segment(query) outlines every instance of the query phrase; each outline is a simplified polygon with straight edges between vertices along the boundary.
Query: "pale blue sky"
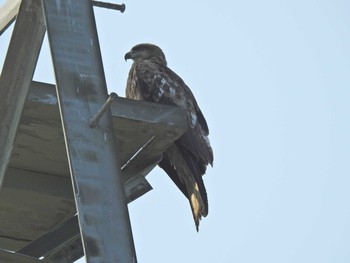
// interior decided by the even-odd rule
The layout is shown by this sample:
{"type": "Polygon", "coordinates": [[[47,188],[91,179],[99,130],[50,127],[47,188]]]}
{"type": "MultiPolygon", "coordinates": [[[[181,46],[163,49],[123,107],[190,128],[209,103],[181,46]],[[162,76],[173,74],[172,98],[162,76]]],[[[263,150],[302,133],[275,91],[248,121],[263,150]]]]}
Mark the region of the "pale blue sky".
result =
{"type": "MultiPolygon", "coordinates": [[[[199,235],[196,231],[188,203],[162,170],[156,169],[147,177],[155,189],[129,205],[135,243],[139,262],[193,262],[210,263],[215,262],[260,263],[335,263],[350,262],[350,141],[349,137],[350,93],[350,2],[337,0],[252,1],[132,1],[125,1],[127,8],[125,14],[103,9],[95,9],[108,89],[123,95],[128,71],[132,62],[123,61],[124,54],[135,44],[147,42],[159,45],[166,54],[170,67],[182,77],[192,90],[209,124],[211,141],[214,151],[214,166],[204,178],[209,196],[209,215],[201,223],[199,235]]],[[[46,41],[35,77],[36,80],[53,82],[53,77],[46,41]]],[[[0,37],[0,53],[2,61],[7,42],[0,37]]]]}

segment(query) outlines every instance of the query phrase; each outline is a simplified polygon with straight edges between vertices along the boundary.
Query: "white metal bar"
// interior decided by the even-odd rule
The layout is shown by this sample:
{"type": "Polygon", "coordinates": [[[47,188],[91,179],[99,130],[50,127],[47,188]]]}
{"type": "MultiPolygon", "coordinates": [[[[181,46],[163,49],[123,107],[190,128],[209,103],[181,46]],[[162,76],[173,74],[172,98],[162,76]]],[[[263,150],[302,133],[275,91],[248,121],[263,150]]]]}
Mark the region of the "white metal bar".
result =
{"type": "Polygon", "coordinates": [[[6,0],[0,7],[0,35],[5,31],[10,24],[14,21],[16,16],[18,12],[21,1],[22,0],[6,0]]]}

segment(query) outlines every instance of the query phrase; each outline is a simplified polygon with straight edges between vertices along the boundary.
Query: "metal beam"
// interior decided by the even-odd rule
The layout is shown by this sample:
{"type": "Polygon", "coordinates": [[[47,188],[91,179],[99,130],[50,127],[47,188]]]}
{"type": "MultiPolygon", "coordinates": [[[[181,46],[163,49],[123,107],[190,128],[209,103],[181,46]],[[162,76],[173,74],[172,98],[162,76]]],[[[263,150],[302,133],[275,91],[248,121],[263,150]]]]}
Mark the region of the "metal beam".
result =
{"type": "Polygon", "coordinates": [[[74,197],[71,185],[71,181],[69,177],[58,176],[50,174],[45,173],[41,173],[19,169],[9,167],[7,171],[6,176],[3,182],[2,189],[8,189],[21,190],[29,192],[33,192],[48,196],[53,197],[68,199],[73,199],[74,197]]]}
{"type": "MultiPolygon", "coordinates": [[[[5,263],[15,263],[13,262],[20,263],[41,263],[44,262],[40,260],[35,258],[19,254],[4,250],[0,249],[0,262],[5,263]]],[[[46,262],[53,262],[51,261],[43,261],[46,262]]]]}
{"type": "Polygon", "coordinates": [[[15,138],[20,118],[28,91],[32,78],[39,53],[45,31],[45,26],[40,1],[32,0],[27,0],[22,2],[12,36],[0,78],[0,169],[0,188],[1,186],[3,177],[10,159],[15,138]]]}
{"type": "Polygon", "coordinates": [[[90,128],[89,121],[107,99],[107,91],[91,1],[87,0],[76,1],[62,0],[42,0],[56,79],[58,98],[64,131],[65,139],[82,237],[83,246],[87,262],[111,262],[136,263],[136,257],[129,218],[116,148],[110,110],[100,119],[97,128],[90,128]]]}
{"type": "Polygon", "coordinates": [[[44,259],[50,262],[51,261],[57,263],[73,263],[84,255],[81,240],[80,238],[70,242],[66,243],[64,247],[60,248],[62,249],[56,252],[57,253],[46,255],[48,256],[44,259]]]}
{"type": "MultiPolygon", "coordinates": [[[[74,241],[78,239],[80,240],[80,234],[78,220],[77,216],[74,216],[56,228],[42,236],[16,252],[21,254],[26,255],[37,258],[44,256],[45,258],[49,253],[54,254],[62,249],[65,245],[74,241]]],[[[81,251],[80,258],[83,253],[81,244],[81,251]]]]}
{"type": "MultiPolygon", "coordinates": [[[[2,189],[22,190],[24,191],[37,193],[53,197],[68,199],[73,199],[74,197],[72,190],[71,181],[68,177],[58,176],[50,174],[23,170],[9,167],[7,171],[6,177],[3,182],[2,189]]],[[[124,182],[126,203],[129,203],[153,189],[152,188],[146,179],[142,176],[137,176],[124,182]]],[[[156,163],[151,167],[153,168],[157,163],[156,163]]]]}
{"type": "Polygon", "coordinates": [[[1,6],[0,7],[0,35],[8,28],[15,19],[16,16],[18,12],[21,1],[22,0],[8,0],[1,6]]]}

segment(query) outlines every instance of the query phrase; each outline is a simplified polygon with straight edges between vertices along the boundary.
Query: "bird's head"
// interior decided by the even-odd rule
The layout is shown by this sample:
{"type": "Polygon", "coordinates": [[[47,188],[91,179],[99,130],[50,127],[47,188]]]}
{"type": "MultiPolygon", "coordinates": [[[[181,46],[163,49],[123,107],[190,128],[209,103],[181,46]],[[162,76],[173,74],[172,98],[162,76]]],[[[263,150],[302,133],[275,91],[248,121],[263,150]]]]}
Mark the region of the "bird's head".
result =
{"type": "Polygon", "coordinates": [[[129,52],[125,54],[124,58],[125,60],[130,59],[131,59],[135,62],[146,60],[155,60],[166,65],[167,64],[165,56],[163,52],[158,46],[151,44],[146,44],[142,43],[144,44],[139,44],[133,47],[129,52]]]}

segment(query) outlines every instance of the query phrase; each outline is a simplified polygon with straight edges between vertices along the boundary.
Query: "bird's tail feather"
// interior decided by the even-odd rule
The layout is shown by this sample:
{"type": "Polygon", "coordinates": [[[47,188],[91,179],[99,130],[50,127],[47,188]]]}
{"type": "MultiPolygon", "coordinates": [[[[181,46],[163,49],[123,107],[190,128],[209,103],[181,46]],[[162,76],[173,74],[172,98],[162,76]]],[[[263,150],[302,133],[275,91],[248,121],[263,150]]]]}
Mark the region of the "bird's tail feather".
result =
{"type": "Polygon", "coordinates": [[[205,217],[208,213],[208,205],[207,196],[203,181],[202,176],[199,170],[195,166],[194,160],[189,156],[185,159],[179,150],[176,144],[172,144],[164,154],[163,160],[159,164],[160,167],[165,170],[165,171],[183,193],[188,198],[191,208],[197,231],[198,231],[201,218],[203,216],[205,217]]]}
{"type": "Polygon", "coordinates": [[[197,183],[195,183],[191,186],[193,187],[191,194],[190,192],[189,200],[193,216],[196,227],[197,233],[199,230],[199,223],[203,215],[204,217],[207,215],[207,211],[204,206],[203,203],[204,203],[201,196],[197,183]]]}

